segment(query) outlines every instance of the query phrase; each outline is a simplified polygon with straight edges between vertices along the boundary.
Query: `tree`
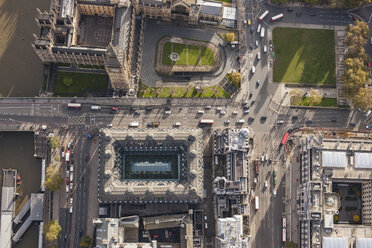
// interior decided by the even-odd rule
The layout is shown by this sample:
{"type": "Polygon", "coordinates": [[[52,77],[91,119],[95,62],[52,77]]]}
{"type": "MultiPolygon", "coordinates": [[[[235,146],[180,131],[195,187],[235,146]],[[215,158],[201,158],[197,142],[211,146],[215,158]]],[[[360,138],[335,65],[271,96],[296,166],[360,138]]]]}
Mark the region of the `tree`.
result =
{"type": "Polygon", "coordinates": [[[236,36],[235,33],[231,32],[232,33],[226,33],[222,35],[225,40],[230,43],[236,40],[236,36]]]}
{"type": "Polygon", "coordinates": [[[299,105],[302,100],[303,96],[304,93],[302,89],[296,88],[295,88],[290,91],[290,95],[292,96],[292,104],[295,105],[299,105]]]}
{"type": "Polygon", "coordinates": [[[80,246],[83,247],[88,247],[90,246],[92,242],[91,238],[87,235],[85,236],[81,239],[81,241],[80,246]]]}
{"type": "Polygon", "coordinates": [[[309,101],[310,105],[318,105],[322,100],[322,95],[318,90],[312,89],[310,91],[310,97],[309,101]]]}
{"type": "Polygon", "coordinates": [[[372,109],[372,88],[368,88],[362,87],[364,88],[360,88],[358,93],[355,96],[354,94],[353,101],[354,107],[359,108],[360,108],[365,112],[366,112],[371,109],[372,109]]]}
{"type": "Polygon", "coordinates": [[[285,247],[286,248],[298,248],[298,244],[292,241],[288,242],[286,242],[285,247]]]}
{"type": "Polygon", "coordinates": [[[44,238],[50,242],[51,242],[57,239],[62,229],[57,220],[51,220],[46,224],[44,225],[43,230],[43,234],[44,238]]]}
{"type": "Polygon", "coordinates": [[[349,58],[344,61],[345,67],[345,71],[341,78],[344,83],[344,87],[343,89],[346,95],[351,96],[353,96],[359,92],[359,89],[365,85],[369,79],[369,74],[368,67],[364,65],[364,60],[361,58],[355,57],[357,58],[349,58]]]}
{"type": "Polygon", "coordinates": [[[52,164],[50,164],[46,169],[46,176],[44,185],[47,190],[52,191],[58,191],[63,183],[63,179],[64,178],[60,177],[58,170],[56,169],[56,165],[52,164]]]}
{"type": "Polygon", "coordinates": [[[51,149],[52,148],[57,148],[61,147],[61,142],[58,136],[51,136],[49,139],[51,149]]]}
{"type": "Polygon", "coordinates": [[[234,72],[236,73],[232,73],[229,75],[232,83],[238,88],[240,87],[241,75],[239,72],[234,72]]]}

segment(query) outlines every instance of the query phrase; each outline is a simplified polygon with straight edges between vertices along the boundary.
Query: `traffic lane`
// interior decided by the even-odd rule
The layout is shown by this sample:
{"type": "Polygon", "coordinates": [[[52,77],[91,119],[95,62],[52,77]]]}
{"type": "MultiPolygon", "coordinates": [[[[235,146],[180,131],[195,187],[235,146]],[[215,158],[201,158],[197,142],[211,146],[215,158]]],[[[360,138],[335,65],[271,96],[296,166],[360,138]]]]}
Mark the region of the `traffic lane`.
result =
{"type": "Polygon", "coordinates": [[[62,230],[60,237],[59,235],[58,246],[61,247],[68,247],[70,243],[71,231],[71,216],[69,212],[68,208],[60,208],[59,214],[60,212],[59,220],[62,230]]]}

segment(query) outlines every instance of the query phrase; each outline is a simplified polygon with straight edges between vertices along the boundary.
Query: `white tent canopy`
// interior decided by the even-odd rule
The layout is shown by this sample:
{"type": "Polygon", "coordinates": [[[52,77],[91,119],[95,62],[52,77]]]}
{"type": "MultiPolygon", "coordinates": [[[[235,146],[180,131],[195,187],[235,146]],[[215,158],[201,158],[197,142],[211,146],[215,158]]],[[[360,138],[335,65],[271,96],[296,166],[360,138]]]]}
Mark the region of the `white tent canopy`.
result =
{"type": "Polygon", "coordinates": [[[365,168],[372,169],[372,153],[370,152],[355,152],[355,168],[365,168]]]}
{"type": "Polygon", "coordinates": [[[342,237],[323,237],[323,248],[348,248],[348,238],[342,237]]]}
{"type": "Polygon", "coordinates": [[[346,156],[346,152],[342,151],[322,151],[322,166],[325,167],[335,167],[342,168],[346,167],[347,163],[346,156]]]}

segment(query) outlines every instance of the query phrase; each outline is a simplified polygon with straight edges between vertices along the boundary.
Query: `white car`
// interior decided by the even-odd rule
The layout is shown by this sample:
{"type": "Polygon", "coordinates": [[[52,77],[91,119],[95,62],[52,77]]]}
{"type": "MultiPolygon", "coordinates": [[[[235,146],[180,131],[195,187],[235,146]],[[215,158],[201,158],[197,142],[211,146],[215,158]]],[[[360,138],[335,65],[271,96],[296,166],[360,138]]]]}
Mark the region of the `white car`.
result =
{"type": "Polygon", "coordinates": [[[232,114],[234,115],[238,115],[239,112],[237,111],[233,111],[232,114]]]}
{"type": "Polygon", "coordinates": [[[66,185],[66,193],[70,192],[69,191],[69,187],[70,186],[66,185]]]}
{"type": "Polygon", "coordinates": [[[222,107],[217,107],[216,110],[218,111],[222,111],[222,107]]]}
{"type": "Polygon", "coordinates": [[[268,185],[267,181],[265,181],[264,186],[266,189],[268,186],[268,185]]]}
{"type": "Polygon", "coordinates": [[[225,115],[226,113],[226,111],[221,111],[220,113],[221,115],[225,115]]]}
{"type": "Polygon", "coordinates": [[[267,45],[264,45],[263,50],[264,53],[268,52],[267,51],[267,45]]]}
{"type": "Polygon", "coordinates": [[[70,171],[72,174],[73,170],[73,164],[71,164],[70,167],[70,171]]]}
{"type": "Polygon", "coordinates": [[[210,110],[212,108],[210,107],[212,106],[208,105],[203,108],[206,110],[210,110]]]}
{"type": "Polygon", "coordinates": [[[256,47],[258,47],[258,44],[259,46],[257,39],[255,42],[256,47]]]}
{"type": "Polygon", "coordinates": [[[170,115],[171,113],[171,111],[167,110],[169,111],[165,111],[165,115],[170,115]]]}
{"type": "Polygon", "coordinates": [[[254,184],[257,184],[257,178],[254,178],[254,184]]]}
{"type": "Polygon", "coordinates": [[[70,173],[70,182],[74,181],[73,180],[73,173],[70,173]]]}
{"type": "Polygon", "coordinates": [[[69,174],[69,170],[66,170],[66,178],[69,178],[70,172],[69,174]]]}
{"type": "Polygon", "coordinates": [[[197,114],[204,114],[204,110],[199,110],[198,109],[197,114]]]}
{"type": "Polygon", "coordinates": [[[107,128],[111,128],[112,126],[112,124],[107,124],[107,128]]]}
{"type": "Polygon", "coordinates": [[[277,123],[279,125],[283,124],[285,122],[282,120],[278,120],[277,123]]]}
{"type": "Polygon", "coordinates": [[[240,119],[235,122],[238,124],[244,124],[245,120],[244,119],[240,119]]]}
{"type": "Polygon", "coordinates": [[[230,122],[230,120],[226,120],[225,119],[224,124],[229,124],[230,122]]]}
{"type": "Polygon", "coordinates": [[[265,160],[268,161],[268,155],[266,153],[265,158],[265,160]]]}
{"type": "Polygon", "coordinates": [[[73,182],[70,182],[70,189],[72,192],[73,188],[73,182]]]}
{"type": "Polygon", "coordinates": [[[70,205],[69,212],[70,213],[72,214],[73,210],[73,207],[71,206],[70,205]]]}
{"type": "Polygon", "coordinates": [[[244,110],[243,113],[244,115],[249,114],[249,110],[247,109],[248,110],[244,110]]]}
{"type": "Polygon", "coordinates": [[[273,197],[276,197],[277,195],[277,193],[275,189],[273,192],[273,197]]]}
{"type": "Polygon", "coordinates": [[[70,206],[74,205],[73,204],[73,197],[71,197],[70,200],[70,206]]]}
{"type": "Polygon", "coordinates": [[[261,162],[264,162],[265,161],[265,157],[263,156],[261,156],[261,162]]]}
{"type": "Polygon", "coordinates": [[[178,127],[182,124],[180,122],[176,122],[173,124],[174,127],[178,127]]]}

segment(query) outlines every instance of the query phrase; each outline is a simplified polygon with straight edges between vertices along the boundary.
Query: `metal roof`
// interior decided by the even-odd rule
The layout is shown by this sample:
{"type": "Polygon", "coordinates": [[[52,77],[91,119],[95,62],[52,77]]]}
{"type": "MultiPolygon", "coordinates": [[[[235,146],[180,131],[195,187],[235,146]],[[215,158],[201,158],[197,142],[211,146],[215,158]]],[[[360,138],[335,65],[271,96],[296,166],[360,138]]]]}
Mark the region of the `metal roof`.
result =
{"type": "Polygon", "coordinates": [[[223,19],[236,20],[237,20],[237,17],[236,8],[230,7],[223,7],[223,19]]]}
{"type": "Polygon", "coordinates": [[[342,168],[346,167],[347,163],[346,156],[346,152],[342,151],[322,151],[322,166],[325,167],[335,167],[342,168]]]}
{"type": "Polygon", "coordinates": [[[220,15],[221,11],[222,5],[221,3],[211,2],[205,1],[199,0],[201,1],[197,1],[197,5],[198,3],[200,6],[200,11],[202,14],[215,15],[220,15]]]}
{"type": "Polygon", "coordinates": [[[348,246],[348,238],[342,237],[323,237],[323,248],[347,248],[348,246]]]}
{"type": "Polygon", "coordinates": [[[357,238],[356,241],[356,248],[371,248],[372,246],[372,238],[357,238]]]}
{"type": "Polygon", "coordinates": [[[367,168],[372,169],[372,153],[370,152],[355,152],[355,168],[367,168]]]}

